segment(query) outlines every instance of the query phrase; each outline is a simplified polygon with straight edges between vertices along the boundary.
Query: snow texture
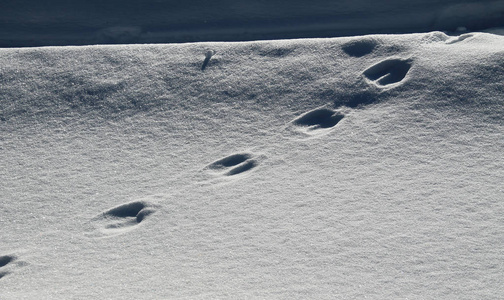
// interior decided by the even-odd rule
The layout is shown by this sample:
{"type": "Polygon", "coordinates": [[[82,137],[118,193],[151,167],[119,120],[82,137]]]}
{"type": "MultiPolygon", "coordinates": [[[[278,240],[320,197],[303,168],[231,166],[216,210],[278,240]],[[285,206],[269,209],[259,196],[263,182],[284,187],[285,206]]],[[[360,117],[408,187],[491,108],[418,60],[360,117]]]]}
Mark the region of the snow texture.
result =
{"type": "Polygon", "coordinates": [[[504,279],[504,92],[504,37],[486,33],[469,33],[451,37],[439,31],[419,34],[363,36],[254,42],[24,48],[0,49],[0,299],[379,299],[501,299],[504,279]],[[214,53],[204,66],[207,51],[214,53]]]}

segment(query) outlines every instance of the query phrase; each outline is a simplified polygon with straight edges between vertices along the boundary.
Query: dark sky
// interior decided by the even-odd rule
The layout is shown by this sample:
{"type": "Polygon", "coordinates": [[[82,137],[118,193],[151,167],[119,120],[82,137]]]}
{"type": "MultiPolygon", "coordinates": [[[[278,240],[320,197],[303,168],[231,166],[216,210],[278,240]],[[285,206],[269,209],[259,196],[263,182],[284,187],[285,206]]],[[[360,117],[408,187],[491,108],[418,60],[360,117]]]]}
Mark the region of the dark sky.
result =
{"type": "Polygon", "coordinates": [[[479,30],[489,27],[504,26],[504,1],[477,0],[409,0],[342,0],[338,1],[330,0],[299,1],[267,0],[242,1],[238,0],[198,0],[194,1],[166,0],[124,1],[112,0],[66,1],[4,0],[0,4],[0,47],[56,45],[72,45],[114,43],[158,43],[200,41],[234,41],[245,40],[337,36],[379,33],[398,33],[421,32],[436,30],[454,30],[461,26],[471,30],[479,30]]]}

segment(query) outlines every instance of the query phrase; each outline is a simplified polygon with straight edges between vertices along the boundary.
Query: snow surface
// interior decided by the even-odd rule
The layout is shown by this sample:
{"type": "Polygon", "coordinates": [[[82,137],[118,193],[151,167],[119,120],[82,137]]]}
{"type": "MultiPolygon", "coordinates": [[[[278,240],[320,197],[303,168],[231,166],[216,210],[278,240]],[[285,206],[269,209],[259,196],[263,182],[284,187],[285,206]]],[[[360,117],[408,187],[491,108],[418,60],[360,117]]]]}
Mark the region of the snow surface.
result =
{"type": "Polygon", "coordinates": [[[504,26],[504,0],[337,0],[288,0],[256,0],[252,1],[230,0],[141,0],[95,0],[77,1],[1,0],[0,5],[0,47],[143,43],[160,43],[218,41],[241,41],[273,39],[331,37],[371,34],[424,32],[433,31],[480,31],[488,28],[504,26]]]}
{"type": "Polygon", "coordinates": [[[504,276],[504,121],[504,37],[485,33],[472,33],[451,37],[437,31],[423,34],[358,36],[342,38],[223,43],[24,48],[0,49],[0,299],[356,299],[502,299],[504,276]],[[207,51],[216,52],[203,67],[207,51]]]}

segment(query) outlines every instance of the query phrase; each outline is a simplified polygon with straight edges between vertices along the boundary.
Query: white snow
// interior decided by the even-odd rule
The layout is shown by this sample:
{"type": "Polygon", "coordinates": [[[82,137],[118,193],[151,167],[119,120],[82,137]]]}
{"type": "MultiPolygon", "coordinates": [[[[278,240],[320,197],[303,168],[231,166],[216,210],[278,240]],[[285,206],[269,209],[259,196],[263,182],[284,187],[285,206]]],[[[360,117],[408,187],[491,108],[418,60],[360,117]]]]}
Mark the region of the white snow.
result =
{"type": "Polygon", "coordinates": [[[25,48],[0,49],[0,299],[244,299],[501,299],[504,277],[504,134],[503,127],[504,37],[486,33],[468,33],[453,38],[439,31],[421,34],[364,36],[252,42],[25,48]],[[208,51],[215,51],[204,70],[202,66],[208,51]]]}

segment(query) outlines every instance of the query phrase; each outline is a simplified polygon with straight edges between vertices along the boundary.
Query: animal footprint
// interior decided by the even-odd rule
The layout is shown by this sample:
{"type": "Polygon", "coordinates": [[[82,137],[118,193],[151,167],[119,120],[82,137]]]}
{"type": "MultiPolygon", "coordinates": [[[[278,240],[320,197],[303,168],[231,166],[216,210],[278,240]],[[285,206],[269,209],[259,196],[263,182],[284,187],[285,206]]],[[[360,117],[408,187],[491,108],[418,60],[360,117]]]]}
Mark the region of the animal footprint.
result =
{"type": "Polygon", "coordinates": [[[233,154],[218,160],[212,163],[205,168],[227,176],[231,176],[243,173],[252,169],[258,165],[257,159],[253,159],[253,155],[246,153],[239,154],[233,154]]]}
{"type": "Polygon", "coordinates": [[[340,112],[336,111],[326,108],[319,108],[314,110],[313,110],[306,113],[293,120],[291,123],[296,126],[298,130],[307,134],[317,134],[325,132],[329,130],[338,124],[345,116],[340,112]]]}
{"type": "Polygon", "coordinates": [[[145,201],[133,201],[135,202],[126,203],[110,209],[102,213],[98,216],[92,219],[101,234],[109,236],[113,236],[127,232],[135,228],[149,216],[156,211],[157,206],[156,206],[145,201]]]}
{"type": "Polygon", "coordinates": [[[377,42],[371,39],[362,39],[358,40],[354,40],[347,43],[342,46],[343,51],[349,55],[355,57],[361,57],[372,52],[377,45],[377,42]]]}
{"type": "Polygon", "coordinates": [[[363,75],[372,83],[373,83],[379,87],[385,87],[399,82],[403,80],[411,67],[413,61],[409,59],[388,59],[374,65],[364,71],[363,75]]]}
{"type": "Polygon", "coordinates": [[[5,256],[0,256],[0,279],[9,274],[10,272],[1,270],[4,269],[2,268],[13,262],[16,258],[15,256],[7,255],[5,256]]]}
{"type": "Polygon", "coordinates": [[[463,34],[457,37],[453,37],[445,41],[445,44],[454,44],[465,40],[473,37],[474,35],[475,34],[467,33],[465,34],[463,34]]]}

